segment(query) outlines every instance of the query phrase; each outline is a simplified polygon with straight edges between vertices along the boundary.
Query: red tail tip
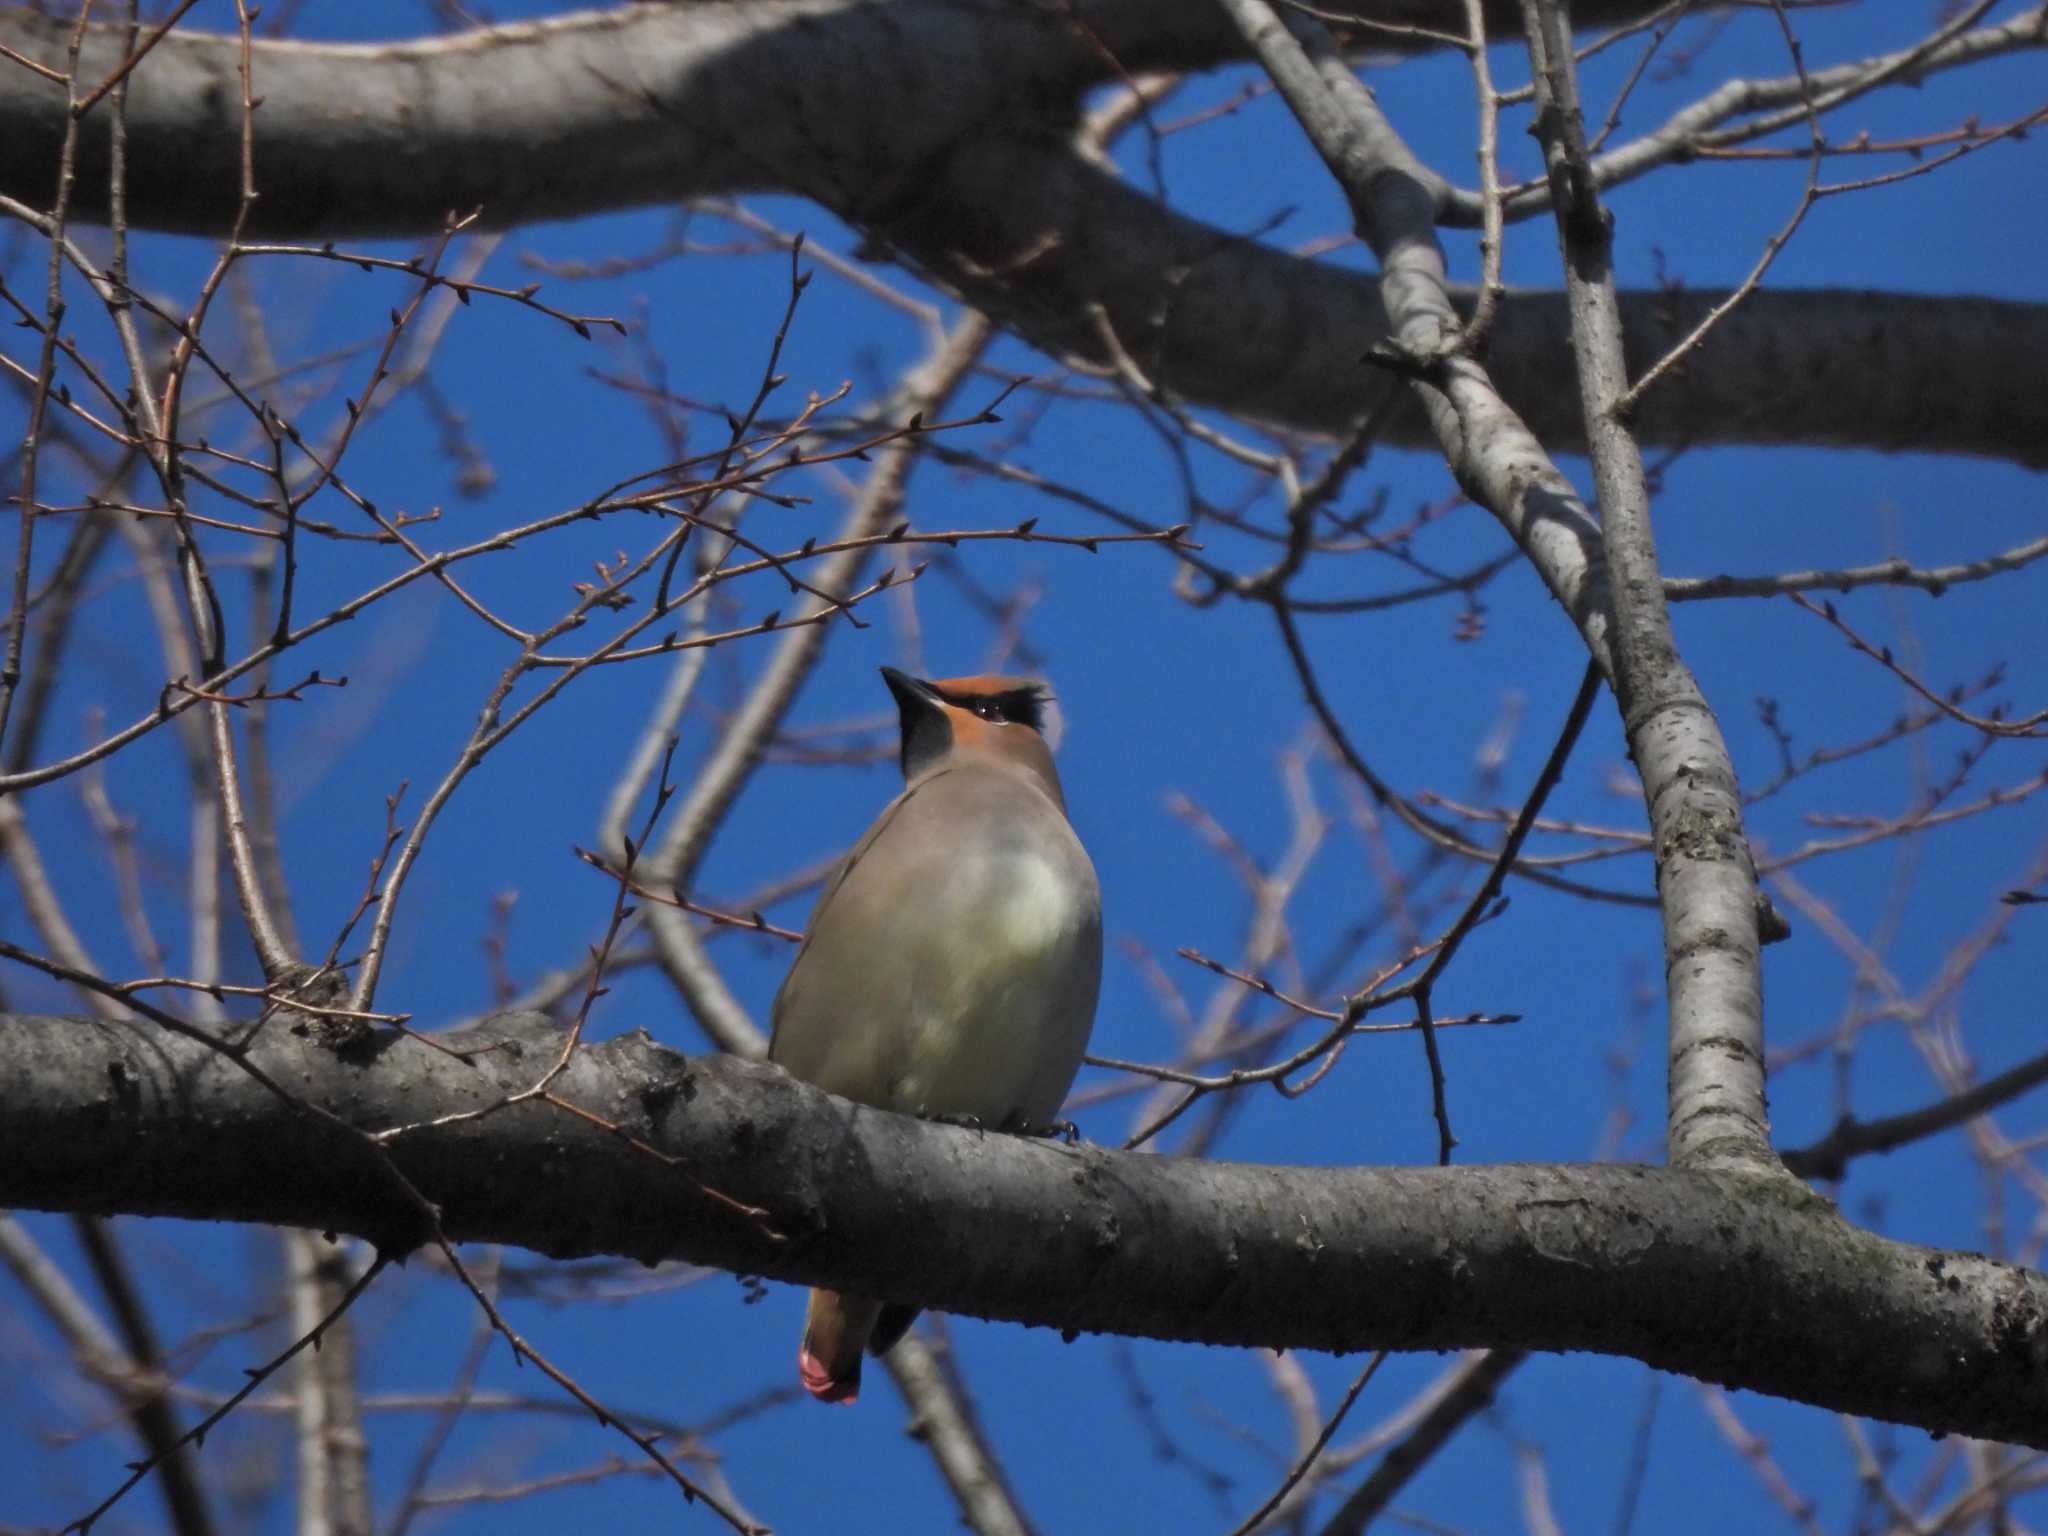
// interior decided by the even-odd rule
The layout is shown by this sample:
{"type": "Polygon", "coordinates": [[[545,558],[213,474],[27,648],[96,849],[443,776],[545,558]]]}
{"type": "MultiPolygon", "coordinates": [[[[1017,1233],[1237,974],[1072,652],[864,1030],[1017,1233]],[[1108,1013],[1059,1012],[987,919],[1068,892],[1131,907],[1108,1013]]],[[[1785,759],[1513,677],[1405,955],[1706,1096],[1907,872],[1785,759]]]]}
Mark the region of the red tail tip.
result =
{"type": "Polygon", "coordinates": [[[799,1351],[799,1373],[801,1382],[806,1391],[821,1402],[852,1405],[857,1400],[860,1383],[858,1367],[846,1378],[835,1378],[808,1348],[799,1351]]]}

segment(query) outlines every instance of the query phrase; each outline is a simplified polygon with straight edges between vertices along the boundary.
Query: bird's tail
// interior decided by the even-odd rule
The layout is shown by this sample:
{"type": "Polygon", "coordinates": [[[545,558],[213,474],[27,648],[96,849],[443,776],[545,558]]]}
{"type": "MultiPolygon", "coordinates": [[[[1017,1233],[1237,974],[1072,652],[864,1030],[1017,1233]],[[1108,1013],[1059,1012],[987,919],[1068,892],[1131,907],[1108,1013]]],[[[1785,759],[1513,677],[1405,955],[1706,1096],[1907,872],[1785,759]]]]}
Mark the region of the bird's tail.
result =
{"type": "Polygon", "coordinates": [[[882,1308],[882,1302],[816,1288],[810,1292],[804,1333],[799,1353],[799,1375],[805,1389],[819,1401],[850,1404],[857,1399],[863,1353],[882,1308]]]}

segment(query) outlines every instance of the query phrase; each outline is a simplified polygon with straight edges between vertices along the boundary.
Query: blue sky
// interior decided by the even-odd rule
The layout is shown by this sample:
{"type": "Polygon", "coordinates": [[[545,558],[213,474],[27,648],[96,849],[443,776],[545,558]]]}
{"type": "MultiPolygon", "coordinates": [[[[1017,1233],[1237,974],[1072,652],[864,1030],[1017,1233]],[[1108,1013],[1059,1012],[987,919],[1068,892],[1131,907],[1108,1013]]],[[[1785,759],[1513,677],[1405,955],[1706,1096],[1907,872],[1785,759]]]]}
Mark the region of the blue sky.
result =
{"type": "MultiPolygon", "coordinates": [[[[1199,805],[1259,861],[1278,860],[1291,835],[1282,754],[1308,744],[1307,714],[1269,620],[1248,607],[1184,605],[1159,549],[981,545],[956,558],[979,589],[1040,591],[1021,632],[1058,688],[1070,729],[1059,761],[1075,823],[1101,872],[1111,944],[1094,1048],[1115,1057],[1170,1060],[1178,1037],[1141,960],[1155,960],[1198,1013],[1222,985],[1173,953],[1238,954],[1248,914],[1244,887],[1169,800],[1199,805]]],[[[454,316],[431,374],[495,472],[489,495],[465,498],[426,399],[404,396],[351,449],[350,480],[388,511],[443,511],[426,536],[455,543],[568,506],[667,457],[645,411],[601,379],[659,357],[669,388],[699,401],[744,402],[788,295],[787,257],[688,255],[613,278],[547,281],[553,303],[629,321],[631,340],[586,342],[537,313],[483,302],[454,316]]],[[[1284,1470],[1289,1425],[1261,1358],[1247,1352],[1103,1340],[954,1320],[949,1333],[1025,1508],[1044,1532],[1227,1529],[1284,1470]],[[1134,1380],[1151,1401],[1157,1436],[1129,1411],[1134,1380]]],[[[1519,1013],[1512,1028],[1447,1032],[1443,1044],[1463,1162],[1587,1158],[1617,1109],[1633,1117],[1621,1155],[1656,1158],[1663,1124],[1658,927],[1647,912],[1569,901],[1523,883],[1449,974],[1439,1009],[1519,1013]]],[[[611,891],[575,858],[666,674],[659,665],[598,669],[493,756],[437,826],[406,891],[379,1001],[433,1026],[487,1007],[494,897],[516,892],[505,936],[516,981],[574,961],[601,931],[611,891]]],[[[425,584],[319,639],[281,670],[352,679],[274,717],[283,842],[301,929],[320,946],[352,907],[399,782],[413,810],[456,753],[508,647],[425,584]]],[[[1460,640],[1455,604],[1302,621],[1325,688],[1373,766],[1400,788],[1517,804],[1548,751],[1584,663],[1568,625],[1523,569],[1489,585],[1479,634],[1460,640]],[[1475,788],[1475,758],[1513,717],[1495,789],[1475,788]]],[[[1539,1359],[1396,1503],[1461,1531],[1518,1526],[1517,1453],[1540,1450],[1564,1529],[1613,1529],[1645,1403],[1654,1402],[1635,1530],[1705,1532],[1785,1523],[1687,1383],[1618,1359],[1539,1359]]],[[[1671,575],[1978,557],[2043,532],[2041,478],[2014,466],[1913,455],[1702,448],[1669,468],[1655,514],[1671,575]]],[[[2038,140],[1995,146],[1937,174],[1816,208],[1769,282],[2048,299],[2048,209],[2038,140]]],[[[717,1275],[632,1303],[510,1301],[514,1323],[609,1404],[696,1421],[788,1382],[801,1297],[717,1275]]],[[[952,1529],[951,1504],[881,1375],[856,1412],[788,1406],[721,1431],[714,1444],[741,1500],[781,1531],[952,1529]]],[[[1909,706],[1897,684],[1783,601],[1679,606],[1675,629],[1751,784],[1777,764],[1755,701],[1774,698],[1800,752],[1873,735],[1909,706]]],[[[1922,837],[1800,865],[1798,878],[1860,935],[1890,918],[1889,967],[1914,992],[2042,853],[2048,820],[2032,800],[1922,837]]],[[[56,1386],[63,1352],[14,1292],[0,1292],[0,1523],[59,1523],[97,1502],[131,1449],[90,1389],[56,1386]]],[[[1293,1105],[1262,1093],[1230,1120],[1218,1156],[1318,1164],[1430,1162],[1436,1147],[1420,1050],[1408,1036],[1358,1040],[1317,1091],[1293,1105]]],[[[1675,169],[1616,191],[1616,258],[1626,282],[1734,283],[1793,207],[1801,165],[1675,169]]],[[[1295,209],[1268,238],[1286,246],[1343,230],[1342,201],[1272,99],[1165,141],[1174,205],[1234,229],[1295,209]]],[[[696,894],[733,901],[850,842],[894,790],[888,759],[840,768],[774,763],[756,776],[712,850],[696,894]]],[[[791,724],[866,723],[856,742],[886,748],[890,708],[877,665],[979,670],[992,629],[961,583],[934,572],[835,637],[791,724]]],[[[1842,611],[1942,687],[2009,665],[2003,697],[2031,712],[2048,628],[2038,575],[1947,594],[1859,592],[1842,611]]],[[[274,1242],[255,1230],[122,1221],[167,1339],[272,1305],[274,1242]]],[[[1185,515],[1170,457],[1118,409],[1062,402],[1008,453],[1158,523],[1185,515]]],[[[371,1395],[443,1388],[471,1341],[475,1308],[425,1261],[377,1285],[357,1313],[371,1395]]],[[[163,677],[131,580],[111,565],[48,727],[52,754],[151,707],[163,677]]],[[[1987,1243],[1985,1180],[1958,1137],[1858,1164],[1840,1198],[1888,1234],[1974,1249],[1987,1243]]],[[[905,318],[821,272],[796,314],[778,404],[849,381],[858,399],[919,351],[905,318]]],[[[1806,778],[1752,813],[1751,832],[1773,850],[1816,836],[1810,813],[1894,815],[1949,774],[1970,738],[1953,726],[1806,778]]],[[[298,259],[252,269],[281,358],[376,342],[406,281],[298,259]]],[[[1306,779],[1329,828],[1292,906],[1300,962],[1312,973],[1375,899],[1373,859],[1334,764],[1312,752],[1306,779]]],[[[472,1414],[456,1432],[433,1485],[517,1481],[633,1455],[630,1445],[576,1418],[472,1414]]],[[[717,1529],[661,1481],[630,1474],[588,1487],[426,1517],[442,1530],[717,1529]]],[[[177,753],[166,735],[106,768],[114,804],[137,818],[149,912],[178,955],[185,834],[177,753]]],[[[2038,1052],[2038,920],[1979,963],[1953,1010],[1959,1039],[1984,1074],[2038,1052]]],[[[1860,102],[1836,122],[1883,138],[2036,108],[2038,59],[2018,58],[1860,102]]],[[[108,972],[133,975],[104,858],[73,788],[58,784],[27,802],[65,903],[108,972]]],[[[1732,1401],[1832,1531],[1856,1506],[1855,1466],[1833,1416],[1738,1394],[1732,1401]]],[[[531,622],[566,607],[569,583],[653,533],[614,521],[470,570],[478,594],[531,622]]],[[[1472,133],[1467,72],[1450,58],[1377,71],[1380,102],[1426,161],[1469,181],[1472,133]]],[[[1779,1049],[1833,1029],[1849,1002],[1849,964],[1796,912],[1797,938],[1766,955],[1769,1042],[1779,1049]]],[[[510,233],[482,275],[515,286],[555,264],[652,250],[673,230],[670,212],[645,210],[510,233]]],[[[1767,14],[1682,30],[1703,51],[1685,78],[1645,80],[1620,131],[1638,131],[1727,75],[1784,73],[1783,44],[1767,14]]],[[[1078,510],[928,464],[912,486],[916,526],[1103,531],[1078,510]]],[[[1602,699],[1550,811],[1601,826],[1641,827],[1610,702],[1602,699]]],[[[1923,1104],[1939,1092],[1897,1024],[1875,1025],[1842,1073],[1864,1118],[1923,1104]]],[[[1910,41],[1930,5],[1822,9],[1799,22],[1815,65],[1910,41]]],[[[623,973],[593,1017],[599,1035],[640,1027],[686,1050],[701,1038],[655,975],[623,973]]],[[[435,28],[415,0],[314,0],[296,14],[302,37],[402,37],[435,28]]],[[[1774,1128],[1787,1146],[1819,1135],[1842,1105],[1827,1052],[1773,1079],[1774,1128]]],[[[1432,455],[1380,450],[1346,505],[1384,491],[1390,521],[1446,496],[1450,480],[1432,455]]],[[[207,1442],[206,1467],[287,1476],[279,1424],[248,1414],[207,1442]]],[[[1418,557],[1458,570],[1504,547],[1492,521],[1466,506],[1417,536],[1418,557]]],[[[397,1409],[373,1416],[373,1474],[386,1514],[429,1420],[397,1409]]],[[[205,243],[152,237],[136,244],[146,283],[185,302],[213,259],[205,243]]],[[[763,1019],[788,951],[746,936],[716,942],[736,992],[763,1019]]],[[[304,571],[303,613],[389,573],[392,557],[353,546],[304,571]]],[[[813,476],[808,506],[757,512],[754,536],[791,547],[841,516],[834,486],[813,476]]],[[[1395,1411],[1444,1361],[1395,1359],[1356,1408],[1339,1444],[1395,1411]]],[[[291,397],[303,423],[328,424],[369,367],[359,350],[291,397]]],[[[1396,591],[1412,578],[1393,561],[1354,557],[1304,581],[1314,593],[1396,591]]],[[[2039,743],[2003,742],[1974,767],[1958,800],[2041,772],[2039,743]]],[[[1555,283],[1554,233],[1540,220],[1510,230],[1508,280],[1555,283]]],[[[215,1343],[192,1378],[217,1388],[278,1344],[276,1326],[215,1343]]],[[[840,253],[856,238],[809,204],[764,197],[757,212],[840,253]]],[[[733,703],[766,650],[743,644],[714,655],[702,696],[733,703]]],[[[1225,504],[1251,489],[1245,470],[1197,451],[1203,490],[1225,504]]],[[[1212,558],[1249,570],[1265,550],[1214,525],[1200,532],[1212,558]]],[[[68,1008],[63,995],[19,972],[0,978],[11,1005],[68,1008]]],[[[1359,1362],[1303,1357],[1327,1410],[1359,1362]]],[[[1588,66],[1586,95],[1603,103],[1632,56],[1619,48],[1588,66]]],[[[2016,1242],[2039,1215],[2010,1178],[1994,1195],[2016,1242]]],[[[1242,73],[1193,83],[1166,116],[1232,97],[1242,73]]],[[[1131,1111],[1123,1100],[1080,1117],[1091,1139],[1120,1140],[1131,1111]]],[[[481,1386],[542,1392],[494,1345],[481,1386]]],[[[1382,927],[1337,972],[1353,980],[1399,947],[1382,927]]],[[[1913,1468],[1941,1454],[1917,1431],[1876,1431],[1913,1468]]],[[[1641,860],[1610,860],[1590,875],[1615,889],[1647,889],[1641,860]]],[[[105,1529],[157,1528],[146,1490],[119,1507],[105,1529]]],[[[1049,361],[1006,339],[991,362],[1046,377],[1049,361]]],[[[76,1268],[63,1221],[30,1218],[56,1257],[76,1268]]],[[[685,776],[716,726],[697,713],[678,759],[685,776]]],[[[3,886],[0,933],[25,936],[18,897],[3,886]]],[[[1517,169],[1536,162],[1518,121],[1502,135],[1517,169]]],[[[745,615],[787,601],[764,584],[738,599],[745,615]]],[[[1473,275],[1475,244],[1446,241],[1455,275],[1473,275]]],[[[220,27],[233,9],[207,0],[187,25],[220,27]]],[[[2014,1137],[2033,1129],[2025,1101],[1998,1121],[2014,1137]]],[[[282,1504],[246,1528],[286,1530],[282,1504]]],[[[800,926],[807,897],[769,913],[800,926]]],[[[501,20],[558,9],[501,4],[501,20]]],[[[960,437],[992,449],[1005,426],[960,437]]]]}

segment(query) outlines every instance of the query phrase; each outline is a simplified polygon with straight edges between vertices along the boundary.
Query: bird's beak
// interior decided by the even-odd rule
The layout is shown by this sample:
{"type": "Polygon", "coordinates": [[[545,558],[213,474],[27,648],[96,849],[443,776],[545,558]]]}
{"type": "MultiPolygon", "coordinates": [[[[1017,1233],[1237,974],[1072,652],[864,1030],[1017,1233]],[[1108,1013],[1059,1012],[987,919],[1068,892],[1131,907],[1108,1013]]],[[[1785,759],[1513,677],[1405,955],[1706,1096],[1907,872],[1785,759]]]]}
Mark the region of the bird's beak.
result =
{"type": "Polygon", "coordinates": [[[952,727],[944,706],[930,683],[892,668],[882,667],[880,672],[898,703],[901,733],[899,761],[906,783],[933,764],[944,759],[952,751],[952,727]]]}
{"type": "Polygon", "coordinates": [[[936,696],[930,683],[911,676],[893,667],[883,666],[879,671],[906,718],[931,710],[936,705],[936,696]]]}

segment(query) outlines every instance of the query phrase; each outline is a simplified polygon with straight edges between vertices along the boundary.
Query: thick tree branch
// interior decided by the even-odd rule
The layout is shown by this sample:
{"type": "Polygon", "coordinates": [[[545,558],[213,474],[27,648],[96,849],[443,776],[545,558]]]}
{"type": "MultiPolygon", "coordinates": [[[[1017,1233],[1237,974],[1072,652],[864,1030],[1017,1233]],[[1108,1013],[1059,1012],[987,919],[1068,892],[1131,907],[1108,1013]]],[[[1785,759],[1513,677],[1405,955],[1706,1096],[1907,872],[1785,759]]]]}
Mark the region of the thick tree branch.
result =
{"type": "MultiPolygon", "coordinates": [[[[1049,140],[1007,136],[966,143],[935,170],[919,202],[874,230],[932,277],[1048,353],[1098,366],[1106,363],[1091,305],[1106,311],[1116,333],[1154,381],[1184,397],[1253,418],[1338,436],[1398,383],[1362,361],[1390,333],[1378,277],[1307,260],[1185,217],[1049,140]]],[[[1971,453],[2048,467],[2048,401],[2025,385],[2048,338],[2048,306],[1855,290],[1753,292],[1639,408],[1634,423],[1641,440],[1667,445],[1786,444],[1971,453]]],[[[1509,290],[1489,334],[1488,367],[1495,386],[1539,440],[1560,452],[1585,452],[1584,426],[1573,390],[1559,388],[1555,360],[1570,350],[1564,295],[1509,290]]],[[[1644,371],[1728,294],[1677,289],[1621,294],[1631,374],[1644,371]]],[[[1403,446],[1434,446],[1436,437],[1419,409],[1391,416],[1380,439],[1403,446]]],[[[1459,310],[1470,313],[1472,290],[1452,286],[1459,310]]]]}
{"type": "MultiPolygon", "coordinates": [[[[673,1258],[1067,1330],[1345,1351],[1486,1346],[1617,1353],[1713,1381],[1972,1436],[2048,1446],[2048,1276],[1976,1257],[1884,1240],[1846,1224],[1826,1201],[1774,1177],[1619,1166],[1309,1169],[1175,1160],[974,1133],[854,1107],[755,1063],[680,1055],[637,1035],[578,1050],[554,1091],[616,1132],[540,1101],[434,1128],[436,1117],[484,1108],[531,1084],[560,1050],[560,1029],[542,1016],[514,1013],[445,1040],[476,1053],[467,1062],[398,1036],[350,1060],[274,1018],[250,1048],[265,1073],[366,1130],[386,1132],[385,1152],[437,1207],[450,1237],[511,1243],[561,1257],[598,1253],[673,1258]],[[752,1221],[702,1196],[700,1183],[768,1212],[752,1221]]],[[[376,1150],[284,1100],[214,1049],[142,1023],[0,1015],[0,1205],[278,1223],[358,1233],[395,1252],[421,1240],[417,1212],[396,1203],[376,1150]]]]}
{"type": "MultiPolygon", "coordinates": [[[[1340,434],[1388,383],[1359,361],[1387,332],[1374,275],[1340,271],[1183,218],[1073,153],[1068,131],[1080,93],[1108,75],[1103,44],[1128,67],[1193,67],[1242,54],[1220,7],[1153,0],[1092,0],[1066,9],[970,0],[751,0],[747,3],[641,6],[376,48],[267,42],[256,47],[258,185],[248,233],[343,238],[439,234],[449,211],[483,208],[483,223],[499,226],[758,188],[810,195],[1053,355],[1104,362],[1094,303],[1157,383],[1189,399],[1278,424],[1340,434]]],[[[2048,398],[2030,385],[2048,342],[2048,305],[1826,291],[1754,294],[1641,408],[1638,435],[1653,444],[1790,443],[1980,454],[2048,466],[2048,398]]],[[[174,31],[135,69],[129,91],[129,220],[134,226],[224,234],[237,207],[239,162],[237,39],[174,31]]],[[[1560,296],[1507,295],[1491,349],[1495,385],[1554,451],[1583,450],[1575,400],[1555,384],[1566,324],[1560,296]]],[[[64,90],[0,60],[0,191],[34,205],[46,198],[66,116],[64,90]]],[[[1676,291],[1623,296],[1631,369],[1640,372],[1722,295],[1676,291]]],[[[62,29],[17,7],[0,12],[0,42],[45,64],[62,64],[62,29]]],[[[107,170],[104,134],[81,134],[73,218],[103,217],[107,170]]],[[[89,29],[81,73],[97,81],[120,61],[112,35],[89,29]]],[[[1592,27],[1651,7],[1581,2],[1574,20],[1592,27]]],[[[1413,445],[1431,440],[1418,411],[1391,422],[1385,439],[1413,445]]],[[[1488,6],[1490,36],[1518,32],[1512,5],[1488,6]]],[[[1388,0],[1383,13],[1412,23],[1432,8],[1388,0]]]]}
{"type": "MultiPolygon", "coordinates": [[[[640,4],[378,46],[263,40],[252,48],[252,71],[262,103],[257,160],[264,195],[250,230],[353,236],[438,230],[448,210],[486,205],[489,219],[514,224],[724,192],[795,189],[848,209],[878,208],[903,198],[946,147],[996,122],[1071,116],[1082,93],[1134,70],[1208,68],[1242,53],[1232,28],[1211,7],[1174,0],[1081,0],[1055,7],[989,0],[717,0],[692,5],[640,4]]],[[[135,225],[217,233],[226,228],[238,200],[239,39],[182,29],[164,38],[130,76],[130,217],[135,225]]],[[[21,164],[38,168],[29,196],[41,195],[67,115],[65,89],[15,64],[0,70],[0,182],[21,164]]],[[[18,5],[0,14],[0,44],[61,72],[72,25],[18,5]]],[[[81,96],[123,63],[123,31],[89,27],[80,58],[81,96]]],[[[80,202],[101,207],[108,160],[104,135],[80,136],[80,202]]],[[[1368,0],[1354,9],[1404,25],[1433,19],[1434,0],[1368,0]]],[[[1584,25],[1652,12],[1661,0],[1590,0],[1584,25]]],[[[1495,35],[1514,34],[1514,4],[1493,0],[1495,35]]],[[[1413,49],[1425,41],[1378,32],[1374,48],[1413,49]]]]}
{"type": "Polygon", "coordinates": [[[1614,614],[1611,681],[1643,788],[1654,840],[1669,1003],[1668,1156],[1686,1167],[1740,1161],[1774,1168],[1765,1101],[1762,987],[1756,875],[1742,818],[1739,783],[1716,717],[1676,645],[1664,597],[1652,521],[1648,479],[1633,428],[1618,406],[1629,380],[1612,264],[1612,224],[1594,191],[1569,30],[1557,0],[1523,0],[1539,121],[1573,317],[1572,344],[1604,537],[1607,586],[1614,614]]]}

